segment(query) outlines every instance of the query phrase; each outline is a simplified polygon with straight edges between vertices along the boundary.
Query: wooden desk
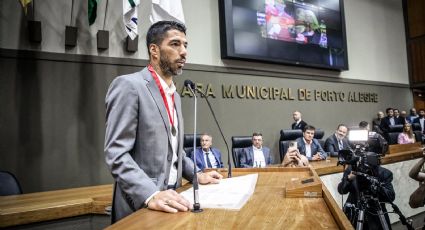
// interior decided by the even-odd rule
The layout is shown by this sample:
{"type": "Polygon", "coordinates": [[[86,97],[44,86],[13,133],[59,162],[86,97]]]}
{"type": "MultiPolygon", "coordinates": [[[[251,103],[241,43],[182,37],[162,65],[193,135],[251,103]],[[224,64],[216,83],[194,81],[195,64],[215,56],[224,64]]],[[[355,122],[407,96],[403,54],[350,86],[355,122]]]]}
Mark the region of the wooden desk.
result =
{"type": "MultiPolygon", "coordinates": [[[[253,197],[246,206],[253,210],[249,210],[245,207],[239,212],[235,212],[219,210],[206,210],[203,214],[179,213],[174,215],[146,210],[141,210],[134,214],[138,216],[147,213],[148,218],[154,217],[164,221],[164,226],[178,226],[196,228],[201,228],[205,218],[210,225],[222,228],[233,228],[233,226],[252,226],[260,228],[275,228],[274,225],[293,228],[304,227],[308,224],[315,227],[329,227],[317,224],[314,220],[331,219],[330,212],[334,219],[329,224],[330,229],[336,226],[344,226],[344,215],[341,211],[325,186],[322,186],[323,198],[307,198],[303,199],[295,198],[283,199],[284,183],[288,178],[306,176],[316,172],[318,176],[335,173],[342,172],[342,166],[336,166],[337,158],[330,158],[329,161],[312,162],[313,171],[309,173],[307,168],[281,168],[277,169],[269,168],[260,171],[259,180],[253,197]],[[312,214],[314,219],[308,219],[312,214]],[[274,216],[275,212],[281,214],[274,216]],[[259,208],[265,209],[259,212],[259,208]],[[293,215],[300,212],[300,215],[293,215]],[[283,171],[285,175],[281,175],[283,171]]],[[[35,193],[13,196],[0,197],[0,228],[5,227],[89,214],[105,214],[105,207],[112,204],[112,184],[88,187],[35,193]]],[[[423,152],[419,144],[415,145],[391,145],[389,153],[382,160],[383,165],[421,157],[423,152]]],[[[234,176],[250,173],[250,169],[234,169],[234,176]]],[[[135,228],[139,228],[139,222],[133,223],[135,219],[127,220],[127,218],[123,220],[135,228]]],[[[120,221],[118,226],[123,226],[120,221]]],[[[222,174],[227,175],[226,170],[222,174]]],[[[113,224],[112,229],[117,228],[113,224]]]]}
{"type": "MultiPolygon", "coordinates": [[[[337,205],[325,187],[323,185],[323,198],[285,198],[285,183],[291,181],[292,178],[302,178],[314,176],[318,178],[317,174],[309,168],[266,168],[264,169],[234,169],[233,176],[245,175],[252,173],[258,173],[259,175],[255,191],[253,195],[244,207],[239,211],[233,211],[214,209],[204,209],[203,213],[181,212],[172,214],[144,209],[138,211],[107,228],[108,229],[178,229],[263,229],[318,229],[322,228],[333,229],[353,229],[342,211],[337,205]]],[[[228,172],[222,171],[225,177],[228,172]]],[[[182,189],[186,189],[191,185],[187,185],[182,189]]]]}
{"type": "Polygon", "coordinates": [[[50,220],[51,220],[88,214],[105,214],[105,207],[111,205],[113,185],[100,185],[102,186],[97,186],[69,189],[44,192],[32,193],[20,195],[6,196],[0,196],[0,227],[5,227],[50,220]]]}
{"type": "MultiPolygon", "coordinates": [[[[389,145],[389,151],[381,160],[381,164],[388,164],[423,157],[423,151],[419,142],[414,144],[396,145],[389,145]]],[[[338,161],[337,157],[331,157],[324,161],[316,161],[310,162],[311,166],[312,166],[319,176],[336,173],[343,172],[343,166],[336,166],[338,161]]]]}

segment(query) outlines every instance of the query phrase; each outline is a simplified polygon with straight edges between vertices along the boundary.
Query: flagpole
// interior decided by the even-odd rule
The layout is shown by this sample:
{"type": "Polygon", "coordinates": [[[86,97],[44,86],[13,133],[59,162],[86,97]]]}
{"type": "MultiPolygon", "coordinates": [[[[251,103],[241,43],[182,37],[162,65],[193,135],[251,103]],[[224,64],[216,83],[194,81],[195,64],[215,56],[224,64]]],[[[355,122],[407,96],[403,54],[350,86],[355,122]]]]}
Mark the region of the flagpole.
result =
{"type": "Polygon", "coordinates": [[[105,30],[106,19],[108,7],[108,0],[106,0],[106,6],[105,13],[104,17],[103,30],[105,30]]]}
{"type": "Polygon", "coordinates": [[[71,11],[70,24],[68,25],[72,26],[73,24],[72,25],[73,19],[73,12],[74,0],[72,0],[71,3],[71,11]]]}

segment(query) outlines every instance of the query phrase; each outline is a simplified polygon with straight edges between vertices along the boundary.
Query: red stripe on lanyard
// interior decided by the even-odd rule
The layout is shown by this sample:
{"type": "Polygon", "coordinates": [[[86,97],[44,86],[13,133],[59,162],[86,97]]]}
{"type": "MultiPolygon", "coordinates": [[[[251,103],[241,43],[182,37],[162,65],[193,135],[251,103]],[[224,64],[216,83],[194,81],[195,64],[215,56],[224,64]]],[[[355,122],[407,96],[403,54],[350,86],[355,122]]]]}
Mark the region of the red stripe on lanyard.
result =
{"type": "Polygon", "coordinates": [[[157,74],[151,65],[148,65],[148,69],[151,73],[159,89],[164,103],[166,108],[171,126],[174,127],[174,109],[175,103],[174,98],[174,94],[171,96],[173,105],[173,109],[172,116],[171,115],[169,107],[168,101],[163,88],[159,80],[159,78],[157,74]]]}

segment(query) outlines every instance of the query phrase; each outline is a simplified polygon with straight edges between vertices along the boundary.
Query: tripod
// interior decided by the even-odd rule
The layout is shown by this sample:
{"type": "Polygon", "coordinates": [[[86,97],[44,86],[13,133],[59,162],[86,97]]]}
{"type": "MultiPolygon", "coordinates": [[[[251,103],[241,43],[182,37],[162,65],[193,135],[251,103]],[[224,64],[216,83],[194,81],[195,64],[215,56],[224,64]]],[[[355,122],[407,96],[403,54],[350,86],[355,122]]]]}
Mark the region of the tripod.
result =
{"type": "MultiPolygon", "coordinates": [[[[355,174],[364,178],[368,180],[371,184],[368,190],[359,192],[359,189],[357,185],[355,186],[357,197],[357,204],[355,205],[348,203],[344,206],[344,211],[349,218],[352,224],[356,226],[356,230],[362,230],[364,226],[365,222],[365,214],[367,213],[372,214],[368,217],[378,216],[379,221],[381,229],[388,230],[389,228],[387,220],[385,218],[385,214],[382,209],[381,204],[378,198],[378,192],[382,185],[377,178],[361,172],[356,172],[355,174]]],[[[399,218],[402,224],[406,226],[410,230],[414,229],[411,224],[407,221],[405,217],[401,212],[399,208],[392,202],[382,202],[385,203],[390,203],[395,213],[399,215],[399,218]]],[[[380,226],[373,226],[375,222],[369,221],[370,224],[369,229],[375,229],[380,226]]]]}

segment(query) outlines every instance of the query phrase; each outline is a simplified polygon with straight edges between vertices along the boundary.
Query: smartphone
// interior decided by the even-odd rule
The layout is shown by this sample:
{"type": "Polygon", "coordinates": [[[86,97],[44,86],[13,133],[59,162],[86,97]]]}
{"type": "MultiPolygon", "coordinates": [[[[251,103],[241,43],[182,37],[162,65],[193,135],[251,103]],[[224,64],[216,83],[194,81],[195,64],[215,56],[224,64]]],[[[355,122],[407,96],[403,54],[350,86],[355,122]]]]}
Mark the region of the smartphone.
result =
{"type": "Polygon", "coordinates": [[[289,143],[289,147],[292,148],[298,149],[297,148],[297,142],[295,141],[293,141],[289,143]]]}

